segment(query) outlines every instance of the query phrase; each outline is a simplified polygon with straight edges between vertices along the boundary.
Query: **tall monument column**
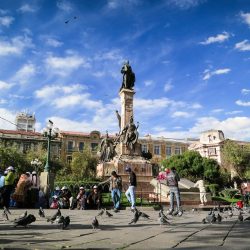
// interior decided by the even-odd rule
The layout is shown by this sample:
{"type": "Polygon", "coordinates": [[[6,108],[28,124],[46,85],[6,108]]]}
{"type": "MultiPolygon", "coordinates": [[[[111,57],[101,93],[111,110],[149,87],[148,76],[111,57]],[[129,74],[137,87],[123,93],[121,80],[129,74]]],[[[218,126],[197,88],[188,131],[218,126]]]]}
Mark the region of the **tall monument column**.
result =
{"type": "Polygon", "coordinates": [[[129,123],[131,116],[133,116],[133,98],[135,93],[134,90],[128,89],[123,88],[119,93],[121,101],[121,131],[123,130],[125,126],[129,123]]]}

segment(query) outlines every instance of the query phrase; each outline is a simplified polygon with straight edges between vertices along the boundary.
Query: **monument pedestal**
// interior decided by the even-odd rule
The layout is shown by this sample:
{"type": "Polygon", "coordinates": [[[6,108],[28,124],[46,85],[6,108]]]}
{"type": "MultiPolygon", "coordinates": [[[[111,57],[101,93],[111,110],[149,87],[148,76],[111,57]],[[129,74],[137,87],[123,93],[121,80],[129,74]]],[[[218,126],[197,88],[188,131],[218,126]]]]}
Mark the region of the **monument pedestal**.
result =
{"type": "Polygon", "coordinates": [[[46,198],[48,199],[51,193],[54,189],[54,184],[55,174],[48,172],[41,172],[40,177],[40,188],[43,192],[44,193],[46,198]]]}

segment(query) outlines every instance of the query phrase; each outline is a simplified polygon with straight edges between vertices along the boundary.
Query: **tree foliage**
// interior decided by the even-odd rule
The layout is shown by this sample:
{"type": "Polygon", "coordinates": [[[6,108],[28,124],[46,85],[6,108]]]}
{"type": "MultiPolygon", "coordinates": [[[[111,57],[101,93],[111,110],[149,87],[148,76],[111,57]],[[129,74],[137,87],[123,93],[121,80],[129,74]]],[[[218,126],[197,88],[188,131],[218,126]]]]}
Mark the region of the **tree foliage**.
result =
{"type": "Polygon", "coordinates": [[[193,151],[187,151],[180,155],[175,155],[173,156],[168,159],[163,160],[162,165],[166,168],[170,168],[175,167],[180,175],[181,177],[191,179],[189,180],[195,181],[198,179],[203,178],[209,182],[210,183],[214,183],[220,179],[221,177],[220,168],[217,162],[217,161],[203,157],[197,152],[193,151]]]}
{"type": "Polygon", "coordinates": [[[83,150],[83,152],[74,152],[72,155],[71,170],[76,180],[79,180],[95,176],[96,167],[98,162],[97,158],[94,156],[92,156],[91,150],[87,148],[88,149],[83,150]]]}

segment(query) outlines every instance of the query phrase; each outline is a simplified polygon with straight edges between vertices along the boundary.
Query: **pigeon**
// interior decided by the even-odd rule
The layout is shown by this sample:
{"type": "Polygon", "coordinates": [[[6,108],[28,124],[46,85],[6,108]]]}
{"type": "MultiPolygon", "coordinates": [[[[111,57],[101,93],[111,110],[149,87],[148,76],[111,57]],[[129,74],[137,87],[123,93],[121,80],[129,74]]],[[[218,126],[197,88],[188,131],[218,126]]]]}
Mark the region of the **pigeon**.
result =
{"type": "Polygon", "coordinates": [[[60,215],[62,216],[57,216],[55,220],[56,223],[61,224],[62,224],[64,220],[64,216],[60,215]]]}
{"type": "Polygon", "coordinates": [[[7,220],[9,220],[8,214],[6,210],[4,208],[2,215],[2,217],[6,219],[7,220]]]}
{"type": "Polygon", "coordinates": [[[245,217],[244,221],[250,221],[250,216],[246,218],[245,217]]]}
{"type": "Polygon", "coordinates": [[[212,215],[213,214],[213,210],[211,208],[208,214],[208,216],[212,215]]]}
{"type": "Polygon", "coordinates": [[[203,225],[204,224],[208,223],[207,222],[205,218],[203,219],[202,220],[203,225]]]}
{"type": "Polygon", "coordinates": [[[105,211],[107,216],[110,217],[112,217],[114,215],[110,213],[106,210],[107,211],[105,211]]]}
{"type": "Polygon", "coordinates": [[[231,218],[232,218],[233,214],[232,210],[231,210],[229,211],[228,212],[228,217],[231,218]]]}
{"type": "Polygon", "coordinates": [[[5,212],[9,214],[10,216],[11,214],[11,213],[9,209],[5,206],[3,208],[5,212]]]}
{"type": "Polygon", "coordinates": [[[169,220],[167,216],[164,214],[162,208],[159,213],[159,218],[162,217],[166,220],[169,220]]]}
{"type": "Polygon", "coordinates": [[[51,221],[49,222],[53,223],[57,218],[58,217],[62,216],[61,215],[61,212],[59,207],[57,211],[52,217],[51,215],[51,217],[47,219],[47,222],[51,221]]]}
{"type": "Polygon", "coordinates": [[[16,219],[14,222],[15,226],[14,227],[20,226],[27,227],[28,224],[32,224],[31,223],[36,221],[36,217],[34,215],[30,214],[22,218],[16,219]]]}
{"type": "Polygon", "coordinates": [[[193,213],[198,211],[198,209],[196,208],[192,208],[192,210],[191,210],[193,213]]]}
{"type": "Polygon", "coordinates": [[[244,220],[242,213],[240,212],[238,216],[238,221],[243,222],[243,218],[244,220]]]}
{"type": "Polygon", "coordinates": [[[143,212],[142,211],[140,216],[143,218],[150,219],[150,216],[143,212]]]}
{"type": "Polygon", "coordinates": [[[103,209],[101,209],[101,210],[98,214],[97,216],[102,216],[103,215],[105,210],[103,209]]]}
{"type": "Polygon", "coordinates": [[[97,229],[99,227],[99,223],[96,217],[95,216],[92,222],[92,225],[93,229],[97,229]]]}
{"type": "Polygon", "coordinates": [[[221,223],[222,219],[222,217],[218,212],[217,218],[217,222],[220,223],[221,223]]]}
{"type": "Polygon", "coordinates": [[[160,225],[161,226],[165,224],[170,225],[170,223],[163,217],[165,216],[161,216],[159,219],[160,225]]]}
{"type": "Polygon", "coordinates": [[[24,213],[19,216],[19,220],[21,218],[25,218],[27,215],[27,209],[24,213]]]}
{"type": "Polygon", "coordinates": [[[75,16],[71,19],[69,19],[65,21],[65,24],[67,24],[73,19],[77,19],[77,17],[75,16]]]}
{"type": "Polygon", "coordinates": [[[45,217],[45,215],[44,211],[42,207],[39,208],[39,212],[38,212],[40,217],[45,217]]]}
{"type": "Polygon", "coordinates": [[[207,222],[211,224],[216,222],[216,218],[214,214],[210,215],[209,215],[205,218],[207,222]]]}
{"type": "Polygon", "coordinates": [[[141,215],[141,211],[140,213],[137,209],[135,209],[134,216],[130,223],[128,224],[132,224],[132,223],[136,224],[138,220],[141,215]]]}
{"type": "Polygon", "coordinates": [[[70,222],[70,217],[68,216],[66,216],[63,221],[62,226],[63,231],[65,229],[69,226],[70,222]]]}

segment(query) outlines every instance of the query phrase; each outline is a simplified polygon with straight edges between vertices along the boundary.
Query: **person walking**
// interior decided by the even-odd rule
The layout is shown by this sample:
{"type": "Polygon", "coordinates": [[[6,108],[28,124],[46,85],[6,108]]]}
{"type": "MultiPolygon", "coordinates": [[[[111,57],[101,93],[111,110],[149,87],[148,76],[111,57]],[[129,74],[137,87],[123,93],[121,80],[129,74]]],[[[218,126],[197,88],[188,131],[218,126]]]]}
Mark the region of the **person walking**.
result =
{"type": "Polygon", "coordinates": [[[15,176],[14,172],[15,172],[13,167],[11,166],[10,166],[6,169],[7,171],[7,175],[5,177],[4,184],[4,188],[2,196],[3,200],[3,206],[6,206],[4,207],[9,208],[10,200],[10,196],[12,191],[14,187],[15,176]]]}
{"type": "Polygon", "coordinates": [[[129,186],[125,194],[128,200],[131,205],[131,210],[134,211],[136,207],[136,200],[135,193],[137,184],[136,175],[131,169],[131,168],[127,166],[125,169],[125,170],[129,175],[129,186]]]}
{"type": "Polygon", "coordinates": [[[118,211],[120,208],[120,203],[122,191],[122,180],[121,176],[116,173],[116,171],[112,171],[111,174],[111,175],[106,181],[99,183],[99,186],[108,182],[110,183],[109,188],[111,195],[114,207],[114,212],[118,212],[118,211]]]}
{"type": "Polygon", "coordinates": [[[169,169],[166,170],[166,176],[167,186],[169,187],[170,201],[170,208],[168,212],[168,214],[172,215],[177,215],[181,216],[183,212],[182,211],[181,207],[180,194],[178,183],[180,180],[180,179],[175,167],[172,167],[171,170],[169,169]],[[174,212],[174,198],[175,196],[177,208],[176,212],[174,212]]]}
{"type": "Polygon", "coordinates": [[[204,181],[205,180],[201,179],[199,180],[195,183],[194,187],[198,187],[199,189],[200,194],[200,198],[201,204],[199,205],[203,206],[206,205],[207,201],[206,195],[206,191],[204,183],[204,181]]]}

